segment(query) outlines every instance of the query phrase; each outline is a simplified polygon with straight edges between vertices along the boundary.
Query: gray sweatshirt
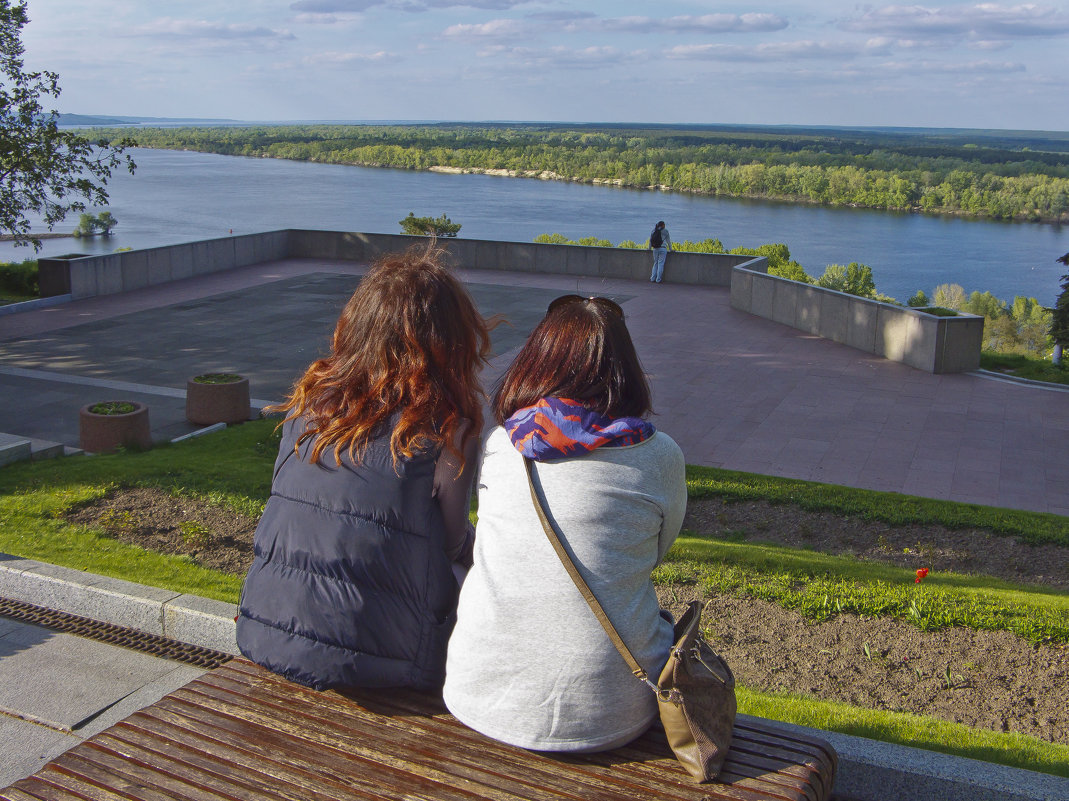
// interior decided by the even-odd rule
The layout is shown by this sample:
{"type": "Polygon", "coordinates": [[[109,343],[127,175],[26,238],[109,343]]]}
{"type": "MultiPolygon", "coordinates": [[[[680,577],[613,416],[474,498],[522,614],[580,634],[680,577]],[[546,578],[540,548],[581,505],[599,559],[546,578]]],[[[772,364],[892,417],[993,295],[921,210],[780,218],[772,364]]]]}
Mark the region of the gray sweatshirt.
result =
{"type": "MultiPolygon", "coordinates": [[[[449,642],[444,697],[449,710],[466,725],[498,740],[534,750],[585,751],[618,747],[642,733],[658,715],[653,691],[633,676],[560,563],[539,521],[530,497],[523,460],[502,428],[495,428],[487,439],[479,484],[479,514],[473,566],[461,590],[457,624],[449,642]]],[[[687,504],[683,454],[673,439],[660,432],[639,445],[598,449],[584,456],[536,464],[537,482],[541,484],[548,511],[580,571],[636,658],[656,680],[671,645],[672,626],[662,618],[650,575],[678,535],[687,504]]]]}

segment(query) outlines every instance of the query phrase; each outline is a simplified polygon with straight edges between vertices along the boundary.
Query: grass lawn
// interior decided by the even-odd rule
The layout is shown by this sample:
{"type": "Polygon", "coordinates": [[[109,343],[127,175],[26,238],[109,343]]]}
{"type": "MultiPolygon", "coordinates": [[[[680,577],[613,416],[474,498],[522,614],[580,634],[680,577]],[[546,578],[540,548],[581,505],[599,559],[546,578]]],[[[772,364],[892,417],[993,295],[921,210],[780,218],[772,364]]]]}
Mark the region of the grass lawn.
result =
{"type": "MultiPolygon", "coordinates": [[[[256,517],[266,499],[278,443],[271,421],[258,421],[174,445],[162,445],[148,452],[76,457],[11,465],[0,469],[0,552],[236,603],[242,579],[198,567],[186,558],[155,554],[105,537],[101,531],[69,525],[63,515],[70,506],[102,495],[115,486],[152,486],[199,497],[256,517]]],[[[919,601],[910,570],[796,549],[700,537],[685,531],[654,580],[699,582],[713,589],[772,600],[818,621],[844,611],[900,617],[925,630],[952,625],[1007,629],[1033,640],[1069,641],[1069,594],[987,578],[944,574],[928,578],[919,601]]],[[[1069,518],[953,503],[706,468],[687,468],[690,496],[716,494],[731,499],[766,499],[895,523],[911,522],[982,528],[1032,541],[1069,544],[1069,518]]],[[[931,718],[862,709],[839,704],[739,689],[740,712],[946,752],[1069,777],[1069,748],[1022,736],[977,730],[931,718]]]]}
{"type": "Polygon", "coordinates": [[[1040,359],[1019,355],[1004,354],[985,350],[981,355],[981,368],[988,370],[1005,373],[1022,378],[1052,383],[1069,384],[1069,362],[1065,361],[1060,365],[1054,365],[1050,360],[1040,359]]]}

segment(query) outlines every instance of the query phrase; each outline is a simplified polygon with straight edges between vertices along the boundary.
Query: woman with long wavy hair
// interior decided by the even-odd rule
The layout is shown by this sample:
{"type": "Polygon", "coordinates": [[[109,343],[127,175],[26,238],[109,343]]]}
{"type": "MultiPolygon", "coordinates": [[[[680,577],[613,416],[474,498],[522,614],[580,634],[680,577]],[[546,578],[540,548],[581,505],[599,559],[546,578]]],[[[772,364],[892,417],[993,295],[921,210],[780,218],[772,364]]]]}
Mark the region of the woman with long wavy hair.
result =
{"type": "Polygon", "coordinates": [[[488,326],[462,284],[441,262],[442,252],[433,246],[385,256],[373,265],[344,307],[336,326],[329,355],[312,363],[277,410],[285,414],[270,496],[254,537],[254,558],[243,587],[237,626],[238,644],[244,656],[295,681],[317,688],[371,686],[437,687],[443,681],[446,642],[454,623],[458,588],[457,563],[470,565],[472,538],[468,517],[471,484],[478,465],[483,395],[477,376],[490,348],[488,326]]]}

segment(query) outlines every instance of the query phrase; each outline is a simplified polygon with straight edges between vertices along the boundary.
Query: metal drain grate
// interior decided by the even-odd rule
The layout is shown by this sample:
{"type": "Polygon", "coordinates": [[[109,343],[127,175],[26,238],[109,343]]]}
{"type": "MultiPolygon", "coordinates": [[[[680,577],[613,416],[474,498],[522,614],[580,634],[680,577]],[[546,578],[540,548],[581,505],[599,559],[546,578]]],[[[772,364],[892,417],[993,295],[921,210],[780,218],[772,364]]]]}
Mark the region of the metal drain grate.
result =
{"type": "Polygon", "coordinates": [[[132,649],[141,652],[207,669],[214,669],[232,659],[232,655],[211,649],[181,642],[173,639],[42,607],[0,597],[0,616],[58,631],[132,649]]]}

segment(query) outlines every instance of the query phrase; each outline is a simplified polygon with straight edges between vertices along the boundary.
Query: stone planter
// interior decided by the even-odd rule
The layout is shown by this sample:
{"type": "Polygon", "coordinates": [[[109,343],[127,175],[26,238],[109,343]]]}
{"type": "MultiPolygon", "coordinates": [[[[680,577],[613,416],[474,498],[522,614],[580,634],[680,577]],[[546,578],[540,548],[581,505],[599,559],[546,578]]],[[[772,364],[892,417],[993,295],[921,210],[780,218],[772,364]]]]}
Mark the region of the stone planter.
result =
{"type": "Polygon", "coordinates": [[[38,258],[38,280],[40,297],[44,298],[67,294],[71,294],[70,264],[72,260],[88,257],[90,254],[67,254],[46,258],[38,258]]]}
{"type": "MultiPolygon", "coordinates": [[[[99,414],[90,410],[99,403],[89,404],[81,408],[79,414],[79,444],[83,450],[96,453],[112,451],[120,447],[124,447],[145,450],[151,448],[152,443],[148,412],[148,407],[141,403],[129,401],[134,411],[118,414],[99,414]]],[[[122,401],[111,401],[106,403],[117,403],[122,401]]]]}
{"type": "Polygon", "coordinates": [[[247,377],[232,375],[233,380],[220,380],[221,374],[205,374],[187,379],[186,410],[186,417],[189,422],[198,425],[210,425],[218,423],[235,424],[248,420],[250,415],[250,395],[249,382],[247,377]]]}

